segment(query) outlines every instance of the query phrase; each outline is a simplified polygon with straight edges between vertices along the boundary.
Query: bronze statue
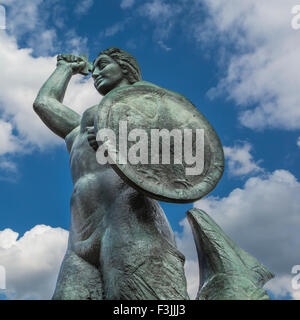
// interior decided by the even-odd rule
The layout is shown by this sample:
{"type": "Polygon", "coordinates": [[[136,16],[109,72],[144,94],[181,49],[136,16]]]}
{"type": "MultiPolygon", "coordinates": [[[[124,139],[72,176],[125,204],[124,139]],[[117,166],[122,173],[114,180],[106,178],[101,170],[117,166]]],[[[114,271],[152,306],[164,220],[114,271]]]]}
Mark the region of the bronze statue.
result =
{"type": "MultiPolygon", "coordinates": [[[[185,258],[177,249],[173,233],[163,211],[157,201],[152,198],[176,202],[190,202],[200,198],[213,189],[223,173],[223,153],[220,142],[206,119],[200,114],[201,120],[206,131],[204,138],[205,146],[205,162],[199,176],[188,178],[182,175],[182,167],[164,167],[160,173],[155,175],[155,166],[139,169],[142,178],[134,182],[135,171],[130,175],[124,166],[112,165],[108,163],[101,165],[97,162],[96,155],[98,144],[96,137],[99,126],[107,124],[114,115],[118,116],[126,109],[126,116],[129,120],[135,117],[143,117],[143,111],[147,111],[147,117],[154,119],[156,113],[150,114],[160,102],[156,102],[166,96],[174,105],[189,104],[186,98],[142,80],[138,63],[130,54],[117,48],[112,47],[101,52],[91,66],[84,56],[59,55],[56,69],[41,89],[34,103],[34,110],[52,131],[65,140],[70,156],[70,165],[74,187],[71,199],[71,221],[68,248],[61,267],[53,299],[92,299],[99,300],[122,299],[178,299],[188,299],[184,269],[185,258]],[[87,74],[92,71],[95,87],[104,97],[100,104],[86,109],[82,117],[62,103],[68,83],[74,74],[87,74]],[[132,112],[132,99],[136,95],[144,99],[145,105],[139,103],[132,112]],[[159,177],[166,181],[169,175],[175,175],[174,184],[161,184],[159,177]],[[149,177],[150,184],[143,183],[143,177],[149,177]],[[131,100],[126,100],[130,94],[131,100]],[[152,97],[158,95],[158,100],[152,97]]],[[[202,278],[198,299],[226,298],[235,299],[247,297],[247,288],[253,288],[248,298],[267,298],[260,286],[272,276],[256,260],[236,247],[227,238],[203,212],[195,210],[187,213],[194,233],[201,265],[202,278]],[[213,248],[220,247],[220,243],[227,252],[236,268],[223,268],[222,254],[213,248]],[[241,283],[242,294],[233,290],[237,283],[241,283]],[[214,230],[219,230],[217,236],[209,233],[208,225],[214,230]],[[232,278],[227,275],[234,269],[234,282],[230,282],[232,278]],[[248,279],[240,278],[239,274],[247,274],[248,279]],[[248,267],[252,270],[248,273],[245,271],[248,267]],[[248,261],[247,266],[242,261],[248,261]]],[[[191,105],[191,122],[188,114],[176,117],[189,119],[181,125],[194,128],[198,115],[191,105]]],[[[164,124],[173,123],[169,117],[165,117],[164,124]]]]}
{"type": "MultiPolygon", "coordinates": [[[[97,106],[89,107],[81,116],[62,103],[67,86],[72,76],[82,71],[87,66],[85,61],[78,62],[78,57],[71,55],[58,56],[57,68],[41,89],[34,103],[34,109],[46,125],[56,134],[65,140],[70,156],[70,164],[74,186],[71,202],[71,222],[68,249],[62,265],[53,299],[188,299],[184,269],[184,256],[177,250],[173,233],[163,211],[157,202],[145,196],[129,186],[116,174],[109,164],[102,166],[97,163],[94,149],[90,146],[95,146],[94,119],[97,106]]],[[[134,58],[125,52],[117,49],[112,49],[101,52],[94,63],[92,73],[95,83],[95,87],[103,96],[116,87],[132,84],[141,80],[139,67],[134,58]]]]}

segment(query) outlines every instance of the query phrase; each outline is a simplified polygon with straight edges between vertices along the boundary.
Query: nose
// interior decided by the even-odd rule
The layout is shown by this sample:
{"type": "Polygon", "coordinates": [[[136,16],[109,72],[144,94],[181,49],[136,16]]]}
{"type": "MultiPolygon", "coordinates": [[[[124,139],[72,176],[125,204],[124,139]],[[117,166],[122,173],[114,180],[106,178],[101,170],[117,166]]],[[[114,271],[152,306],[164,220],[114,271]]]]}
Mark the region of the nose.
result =
{"type": "Polygon", "coordinates": [[[100,71],[98,67],[96,67],[93,72],[92,75],[92,76],[95,80],[100,74],[100,71]]]}

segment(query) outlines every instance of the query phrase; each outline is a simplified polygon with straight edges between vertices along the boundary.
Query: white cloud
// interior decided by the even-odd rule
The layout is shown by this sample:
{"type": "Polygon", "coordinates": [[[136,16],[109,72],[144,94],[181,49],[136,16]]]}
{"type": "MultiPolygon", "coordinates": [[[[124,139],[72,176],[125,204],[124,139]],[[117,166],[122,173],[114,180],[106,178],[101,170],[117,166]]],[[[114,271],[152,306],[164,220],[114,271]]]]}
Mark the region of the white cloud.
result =
{"type": "MultiPolygon", "coordinates": [[[[15,38],[18,43],[22,43],[23,47],[30,47],[35,56],[47,56],[55,54],[60,51],[66,50],[75,54],[79,51],[81,52],[86,52],[87,46],[87,38],[81,37],[73,30],[66,32],[57,31],[56,27],[62,27],[65,13],[62,6],[55,0],[34,0],[30,1],[22,0],[3,0],[3,4],[7,6],[7,33],[15,38]]],[[[93,3],[93,1],[91,0],[84,0],[79,7],[82,15],[86,9],[86,12],[93,3]]]]}
{"type": "Polygon", "coordinates": [[[300,147],[300,137],[298,137],[297,144],[298,147],[300,147]]]}
{"type": "Polygon", "coordinates": [[[300,300],[300,290],[296,290],[298,291],[294,291],[292,294],[293,299],[296,300],[300,300]]]}
{"type": "Polygon", "coordinates": [[[2,231],[0,231],[0,248],[7,249],[9,248],[16,243],[16,239],[18,238],[18,233],[17,233],[10,229],[6,229],[2,231]]]}
{"type": "Polygon", "coordinates": [[[1,5],[0,8],[0,30],[2,30],[6,29],[6,9],[5,7],[1,5]]]}
{"type": "Polygon", "coordinates": [[[178,4],[174,3],[167,3],[163,0],[154,0],[145,3],[137,9],[140,15],[146,17],[156,25],[155,31],[154,32],[154,36],[157,40],[161,40],[166,39],[169,35],[173,27],[176,22],[176,17],[183,11],[183,7],[178,4]]]}
{"type": "Polygon", "coordinates": [[[91,77],[87,79],[83,79],[78,76],[72,78],[63,103],[70,107],[74,110],[81,114],[89,107],[97,104],[101,101],[102,97],[96,90],[94,87],[94,82],[91,77]]]}
{"type": "Polygon", "coordinates": [[[58,48],[58,41],[56,31],[53,29],[47,29],[49,30],[44,30],[31,36],[28,41],[28,47],[33,48],[34,48],[34,52],[36,56],[46,56],[50,53],[55,52],[58,48]]]}
{"type": "Polygon", "coordinates": [[[32,108],[32,104],[40,86],[50,74],[55,65],[55,58],[32,58],[30,49],[18,49],[15,39],[1,32],[0,37],[0,51],[1,59],[0,64],[2,75],[0,81],[0,85],[2,89],[0,95],[0,102],[1,108],[4,112],[4,116],[11,119],[10,123],[14,125],[18,131],[26,140],[41,145],[43,140],[47,143],[54,139],[52,138],[45,128],[42,128],[37,117],[34,113],[32,108]]]}
{"type": "Polygon", "coordinates": [[[162,0],[153,0],[152,2],[148,2],[143,5],[140,9],[143,14],[148,17],[152,20],[156,21],[167,20],[171,18],[173,16],[174,12],[172,12],[171,7],[172,9],[171,5],[166,3],[162,0]]]}
{"type": "MultiPolygon", "coordinates": [[[[248,179],[243,188],[234,189],[227,197],[220,198],[216,197],[207,197],[195,203],[195,207],[202,209],[212,217],[219,225],[241,248],[250,253],[273,272],[276,277],[267,283],[265,288],[271,291],[276,298],[284,297],[288,294],[295,299],[299,297],[299,291],[292,290],[291,283],[292,276],[291,270],[294,265],[300,264],[299,244],[300,240],[300,200],[299,196],[300,190],[300,183],[290,172],[283,170],[277,170],[272,173],[248,179]]],[[[195,265],[197,261],[197,256],[191,230],[186,219],[181,222],[184,232],[175,235],[180,251],[187,257],[186,269],[190,293],[193,298],[198,290],[198,270],[195,265]]]]}
{"type": "MultiPolygon", "coordinates": [[[[32,49],[19,49],[17,45],[16,41],[13,37],[1,32],[0,35],[0,54],[1,58],[0,63],[1,74],[0,83],[1,88],[0,97],[0,109],[3,113],[2,119],[0,125],[0,129],[2,133],[0,149],[1,153],[17,151],[26,145],[38,146],[39,148],[48,147],[58,144],[61,141],[45,126],[34,112],[32,106],[34,100],[41,86],[55,69],[56,61],[56,57],[43,57],[35,58],[31,56],[32,49]],[[12,133],[13,129],[17,130],[17,138],[16,133],[12,133]]],[[[77,111],[81,111],[100,102],[101,97],[93,86],[92,79],[83,79],[79,76],[75,76],[71,81],[64,102],[69,106],[77,111]]]]}
{"type": "Polygon", "coordinates": [[[12,133],[13,128],[11,124],[0,119],[0,138],[1,136],[0,143],[0,156],[7,153],[12,153],[22,149],[19,139],[12,133]]]}
{"type": "MultiPolygon", "coordinates": [[[[65,52],[70,52],[74,54],[87,53],[87,38],[79,37],[74,29],[69,30],[63,34],[63,38],[58,39],[56,30],[48,27],[48,22],[51,11],[47,11],[47,7],[52,3],[41,0],[25,1],[5,0],[3,4],[7,6],[8,18],[9,23],[6,31],[0,31],[0,68],[1,72],[0,85],[0,131],[1,135],[0,148],[0,158],[1,179],[17,172],[16,164],[6,155],[32,151],[34,147],[43,148],[50,148],[63,142],[47,128],[33,111],[32,104],[40,88],[54,70],[56,65],[56,58],[51,55],[63,45],[65,52]],[[23,48],[18,47],[18,43],[22,43],[23,48]]],[[[92,79],[84,79],[79,76],[74,76],[71,81],[67,91],[64,103],[80,113],[89,107],[98,103],[101,98],[93,86],[92,79]]]]}
{"type": "Polygon", "coordinates": [[[93,6],[94,2],[94,0],[82,0],[80,1],[79,1],[75,9],[75,13],[79,15],[83,15],[87,13],[89,9],[93,6]]]}
{"type": "Polygon", "coordinates": [[[120,5],[122,9],[125,9],[130,8],[134,5],[135,1],[136,0],[122,0],[120,5]]]}
{"type": "Polygon", "coordinates": [[[268,283],[266,284],[265,288],[271,292],[276,297],[282,297],[291,296],[294,300],[298,300],[296,298],[297,292],[293,289],[291,284],[292,282],[292,275],[289,275],[285,274],[287,275],[278,276],[273,279],[268,283]]]}
{"type": "MultiPolygon", "coordinates": [[[[1,75],[0,84],[1,88],[0,97],[0,110],[1,114],[0,125],[1,140],[0,145],[0,156],[4,156],[8,153],[18,153],[32,150],[32,147],[47,148],[54,146],[62,142],[45,126],[34,112],[32,106],[34,100],[40,88],[54,70],[56,65],[56,58],[50,55],[61,46],[62,38],[58,42],[56,30],[48,28],[47,23],[50,14],[46,9],[51,3],[40,0],[27,1],[5,0],[4,5],[8,6],[8,29],[0,33],[0,63],[1,75]],[[23,46],[27,45],[30,48],[20,48],[17,42],[22,40],[23,46]]],[[[93,86],[92,79],[83,79],[79,75],[72,78],[66,94],[64,103],[79,112],[99,102],[101,98],[93,86]]],[[[74,54],[87,53],[87,38],[79,37],[73,29],[63,34],[67,38],[63,42],[64,49],[74,54]]],[[[1,168],[7,170],[15,168],[15,164],[6,158],[1,160],[1,168]]],[[[80,8],[87,8],[88,4],[86,0],[80,8]]]]}
{"type": "Polygon", "coordinates": [[[23,0],[2,0],[1,2],[6,6],[8,10],[6,10],[7,16],[6,23],[7,21],[7,27],[11,33],[18,37],[26,33],[31,31],[35,31],[38,25],[41,25],[42,21],[41,17],[39,13],[40,7],[44,0],[33,0],[29,1],[23,0]]]}
{"type": "Polygon", "coordinates": [[[113,25],[105,29],[104,34],[104,36],[108,37],[113,36],[119,32],[124,30],[124,27],[127,21],[125,20],[124,22],[120,22],[113,25]]]}
{"type": "Polygon", "coordinates": [[[17,170],[16,165],[14,163],[7,160],[0,159],[0,169],[10,172],[16,172],[17,170]]]}
{"type": "Polygon", "coordinates": [[[6,273],[6,290],[2,292],[10,299],[50,299],[53,294],[59,269],[67,247],[68,232],[60,228],[53,228],[43,225],[38,225],[24,234],[24,236],[17,240],[19,234],[10,229],[6,229],[0,232],[0,257],[1,265],[5,267],[6,273]]]}
{"type": "Polygon", "coordinates": [[[62,50],[66,53],[71,53],[75,55],[84,54],[88,54],[88,39],[89,38],[85,37],[78,36],[75,30],[72,29],[65,33],[65,35],[66,39],[63,46],[62,50]]]}
{"type": "Polygon", "coordinates": [[[243,188],[238,188],[232,191],[227,197],[221,198],[208,197],[195,203],[195,206],[206,211],[239,246],[251,254],[270,269],[276,276],[281,278],[281,280],[276,279],[270,281],[268,285],[272,288],[272,292],[277,295],[276,287],[282,287],[284,282],[284,289],[288,291],[292,294],[289,280],[292,266],[299,264],[300,258],[299,250],[300,236],[299,230],[300,226],[300,200],[299,196],[300,188],[300,183],[290,172],[283,170],[277,170],[270,174],[258,177],[253,177],[247,180],[243,188]]]}
{"type": "Polygon", "coordinates": [[[183,231],[181,233],[175,232],[175,236],[177,245],[179,251],[183,253],[186,259],[185,264],[185,272],[187,281],[187,285],[188,293],[191,299],[194,300],[197,294],[199,287],[199,267],[197,255],[192,233],[190,226],[186,218],[180,222],[181,227],[183,227],[183,231]]]}
{"type": "Polygon", "coordinates": [[[20,139],[13,134],[13,128],[11,123],[4,121],[0,119],[0,176],[0,180],[7,180],[12,181],[13,176],[17,173],[17,168],[14,162],[10,160],[10,156],[16,153],[21,153],[28,152],[28,148],[27,150],[24,149],[20,139]]]}
{"type": "Polygon", "coordinates": [[[254,161],[252,156],[250,152],[252,150],[252,146],[246,142],[245,143],[231,147],[223,147],[224,151],[225,157],[227,161],[229,174],[235,176],[246,175],[252,173],[256,173],[262,171],[258,164],[254,161]]]}
{"type": "Polygon", "coordinates": [[[4,0],[4,5],[7,5],[7,32],[18,40],[26,43],[26,45],[32,48],[36,55],[43,55],[45,56],[55,51],[59,46],[59,42],[57,38],[56,30],[47,26],[48,17],[51,15],[47,9],[48,2],[47,4],[44,0],[34,0],[30,1],[20,0],[4,0]]]}
{"type": "Polygon", "coordinates": [[[162,49],[166,50],[164,51],[169,51],[173,49],[169,47],[163,42],[164,41],[159,40],[158,43],[162,49]]]}
{"type": "Polygon", "coordinates": [[[300,49],[299,32],[292,29],[291,24],[292,17],[291,8],[296,4],[294,0],[265,0],[257,1],[247,0],[241,1],[237,0],[219,1],[204,0],[205,4],[210,17],[205,26],[195,25],[195,36],[200,42],[220,39],[222,48],[226,48],[228,65],[226,74],[217,87],[209,93],[211,97],[224,92],[237,104],[244,107],[240,112],[240,120],[243,125],[255,129],[260,129],[267,127],[289,129],[300,129],[300,111],[299,104],[300,98],[298,69],[300,69],[299,53],[300,49]]]}

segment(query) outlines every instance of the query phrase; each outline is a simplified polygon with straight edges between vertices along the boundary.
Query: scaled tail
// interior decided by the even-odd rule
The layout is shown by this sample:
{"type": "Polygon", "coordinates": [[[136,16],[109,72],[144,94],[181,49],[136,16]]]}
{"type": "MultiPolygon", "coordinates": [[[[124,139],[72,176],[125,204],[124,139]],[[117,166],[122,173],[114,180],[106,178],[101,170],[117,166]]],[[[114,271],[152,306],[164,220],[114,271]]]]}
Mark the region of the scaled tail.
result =
{"type": "Polygon", "coordinates": [[[200,282],[199,289],[196,300],[265,300],[270,298],[262,287],[267,281],[274,277],[272,273],[264,266],[248,253],[237,246],[212,219],[203,211],[195,208],[187,211],[187,217],[191,226],[198,254],[200,273],[200,282]]]}

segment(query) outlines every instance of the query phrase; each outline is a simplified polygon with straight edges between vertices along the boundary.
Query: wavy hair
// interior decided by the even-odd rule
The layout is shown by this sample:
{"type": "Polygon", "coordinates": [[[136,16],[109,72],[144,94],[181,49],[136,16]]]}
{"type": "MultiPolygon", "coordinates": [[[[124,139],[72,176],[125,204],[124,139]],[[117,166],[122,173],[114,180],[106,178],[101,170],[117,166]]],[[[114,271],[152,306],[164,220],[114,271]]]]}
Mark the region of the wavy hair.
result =
{"type": "Polygon", "coordinates": [[[127,70],[127,74],[125,76],[129,82],[131,84],[132,84],[141,80],[142,79],[141,75],[141,71],[138,63],[134,57],[130,54],[127,52],[116,47],[109,47],[109,48],[102,51],[98,54],[98,58],[101,54],[104,54],[108,56],[114,60],[123,70],[127,70]]]}

